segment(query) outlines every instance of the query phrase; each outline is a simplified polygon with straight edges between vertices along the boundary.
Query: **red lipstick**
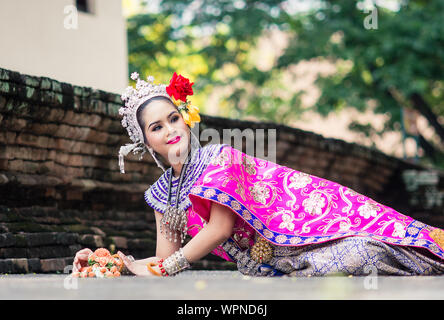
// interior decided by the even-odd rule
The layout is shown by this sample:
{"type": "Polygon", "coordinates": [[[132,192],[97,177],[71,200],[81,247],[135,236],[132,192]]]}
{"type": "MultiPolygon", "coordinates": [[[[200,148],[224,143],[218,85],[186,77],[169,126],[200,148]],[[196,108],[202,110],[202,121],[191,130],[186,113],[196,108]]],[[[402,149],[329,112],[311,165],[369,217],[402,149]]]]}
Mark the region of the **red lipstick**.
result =
{"type": "Polygon", "coordinates": [[[174,144],[180,141],[181,137],[180,136],[176,136],[176,137],[168,141],[167,144],[174,144]]]}

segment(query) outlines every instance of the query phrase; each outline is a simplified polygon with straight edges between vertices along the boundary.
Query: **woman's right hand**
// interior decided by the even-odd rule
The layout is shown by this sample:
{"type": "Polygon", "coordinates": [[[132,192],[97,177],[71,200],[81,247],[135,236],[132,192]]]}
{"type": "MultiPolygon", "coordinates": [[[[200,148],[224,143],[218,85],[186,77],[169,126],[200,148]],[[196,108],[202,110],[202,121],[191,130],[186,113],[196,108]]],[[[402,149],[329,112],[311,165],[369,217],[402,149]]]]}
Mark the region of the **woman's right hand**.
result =
{"type": "Polygon", "coordinates": [[[141,264],[145,264],[145,265],[149,263],[158,263],[159,260],[161,260],[161,258],[154,256],[152,257],[146,258],[144,259],[134,260],[134,262],[141,263],[141,264]]]}
{"type": "Polygon", "coordinates": [[[73,268],[72,272],[80,272],[81,268],[87,266],[88,266],[88,256],[93,252],[92,250],[88,248],[84,248],[76,253],[73,264],[73,268]]]}
{"type": "MultiPolygon", "coordinates": [[[[159,257],[152,257],[144,259],[136,260],[131,256],[127,256],[125,255],[120,251],[117,252],[117,253],[124,264],[127,270],[133,274],[139,276],[155,276],[148,270],[146,265],[149,263],[157,264],[160,259],[159,257]]],[[[160,269],[157,270],[160,276],[160,269]]],[[[155,270],[159,267],[155,266],[154,268],[155,270]]]]}

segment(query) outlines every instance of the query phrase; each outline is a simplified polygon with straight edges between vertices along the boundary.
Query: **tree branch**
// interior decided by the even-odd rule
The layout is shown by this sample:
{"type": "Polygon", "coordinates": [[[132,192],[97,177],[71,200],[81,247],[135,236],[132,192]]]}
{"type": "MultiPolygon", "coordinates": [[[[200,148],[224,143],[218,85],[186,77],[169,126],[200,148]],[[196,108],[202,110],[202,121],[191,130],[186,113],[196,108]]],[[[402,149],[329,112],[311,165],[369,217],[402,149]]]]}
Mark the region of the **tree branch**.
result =
{"type": "Polygon", "coordinates": [[[419,111],[428,121],[440,138],[442,143],[443,141],[444,143],[444,128],[439,122],[437,117],[433,112],[430,107],[420,94],[416,93],[413,93],[410,97],[411,100],[415,109],[419,111]]]}

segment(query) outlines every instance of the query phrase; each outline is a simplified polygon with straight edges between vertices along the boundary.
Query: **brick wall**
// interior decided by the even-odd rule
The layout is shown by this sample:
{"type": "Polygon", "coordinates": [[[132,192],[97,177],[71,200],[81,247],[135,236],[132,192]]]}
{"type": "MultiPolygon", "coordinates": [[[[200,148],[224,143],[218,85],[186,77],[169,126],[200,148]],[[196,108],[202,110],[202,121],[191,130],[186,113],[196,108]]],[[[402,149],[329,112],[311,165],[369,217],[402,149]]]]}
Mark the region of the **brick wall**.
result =
{"type": "MultiPolygon", "coordinates": [[[[148,154],[141,162],[131,154],[125,160],[125,175],[119,172],[117,155],[120,145],[130,142],[126,132],[121,125],[118,110],[121,105],[120,95],[84,87],[75,86],[44,77],[35,77],[0,68],[0,273],[45,272],[62,272],[65,266],[71,264],[75,252],[84,247],[94,249],[102,246],[132,254],[136,259],[155,255],[155,227],[153,211],[144,202],[143,193],[162,173],[148,154]]],[[[444,226],[443,206],[440,202],[444,188],[444,173],[423,168],[365,147],[335,139],[328,139],[313,133],[274,124],[241,121],[202,115],[201,129],[213,128],[221,132],[224,128],[255,129],[277,129],[277,163],[338,182],[408,215],[437,226],[444,226]],[[434,183],[435,197],[430,198],[430,183],[407,190],[403,174],[409,170],[435,173],[437,178],[434,183]]],[[[200,262],[194,264],[194,268],[234,268],[234,264],[226,263],[210,255],[200,262]]]]}

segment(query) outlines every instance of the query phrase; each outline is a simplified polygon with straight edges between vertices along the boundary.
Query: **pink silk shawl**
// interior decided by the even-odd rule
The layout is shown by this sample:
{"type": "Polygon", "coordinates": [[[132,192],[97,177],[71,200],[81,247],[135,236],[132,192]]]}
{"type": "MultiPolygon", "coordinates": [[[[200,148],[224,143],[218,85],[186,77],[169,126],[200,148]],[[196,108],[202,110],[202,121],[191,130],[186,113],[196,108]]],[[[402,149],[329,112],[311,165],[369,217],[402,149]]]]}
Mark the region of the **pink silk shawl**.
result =
{"type": "MultiPolygon", "coordinates": [[[[189,196],[192,206],[188,208],[188,218],[189,234],[194,237],[209,220],[211,201],[228,207],[238,215],[231,239],[241,248],[249,248],[254,242],[254,236],[256,232],[261,236],[276,245],[287,246],[299,246],[324,242],[350,236],[365,236],[394,245],[420,247],[425,248],[444,260],[444,250],[428,234],[436,228],[414,219],[338,183],[299,171],[268,161],[250,156],[226,144],[221,150],[218,156],[214,157],[190,190],[189,196]]],[[[233,261],[220,246],[211,252],[229,261],[233,261]]]]}

